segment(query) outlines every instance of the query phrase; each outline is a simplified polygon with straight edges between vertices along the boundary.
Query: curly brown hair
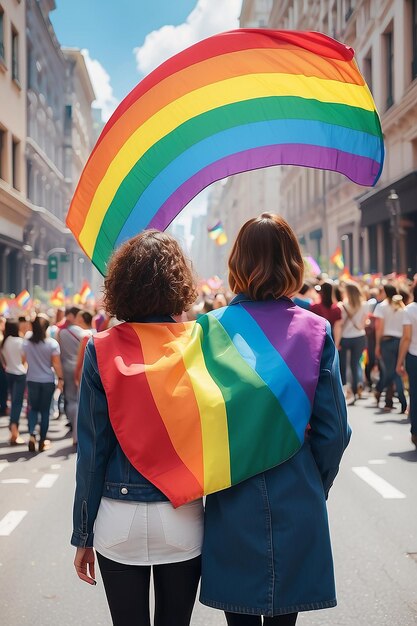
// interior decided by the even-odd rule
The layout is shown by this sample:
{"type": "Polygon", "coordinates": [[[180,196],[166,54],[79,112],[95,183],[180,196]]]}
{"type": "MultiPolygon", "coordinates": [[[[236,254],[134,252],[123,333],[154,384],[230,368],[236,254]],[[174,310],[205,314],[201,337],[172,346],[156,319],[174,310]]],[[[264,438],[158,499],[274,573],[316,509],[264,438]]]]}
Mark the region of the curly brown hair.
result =
{"type": "Polygon", "coordinates": [[[108,313],[120,320],[131,321],[152,315],[178,315],[187,310],[198,296],[192,271],[178,243],[172,236],[157,230],[146,230],[122,244],[111,257],[108,267],[108,273],[104,283],[104,305],[108,313]]]}
{"type": "Polygon", "coordinates": [[[251,219],[244,224],[240,230],[229,257],[229,285],[233,292],[246,294],[253,300],[277,299],[283,296],[291,297],[298,292],[303,282],[304,263],[296,236],[287,222],[280,216],[268,213],[262,213],[259,217],[251,219]]]}

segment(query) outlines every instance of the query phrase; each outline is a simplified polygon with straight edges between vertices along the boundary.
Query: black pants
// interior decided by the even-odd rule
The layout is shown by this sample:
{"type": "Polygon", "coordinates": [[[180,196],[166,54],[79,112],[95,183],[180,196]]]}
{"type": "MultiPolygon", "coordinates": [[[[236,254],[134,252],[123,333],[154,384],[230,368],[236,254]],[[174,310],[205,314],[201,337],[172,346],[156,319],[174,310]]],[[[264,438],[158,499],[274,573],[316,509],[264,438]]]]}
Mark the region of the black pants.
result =
{"type": "Polygon", "coordinates": [[[272,626],[295,626],[298,614],[297,613],[286,614],[274,617],[264,617],[262,623],[262,617],[255,615],[256,616],[232,613],[226,612],[225,614],[228,626],[261,626],[262,624],[272,626]]]}
{"type": "MultiPolygon", "coordinates": [[[[151,566],[135,566],[121,564],[108,559],[97,553],[98,561],[114,626],[150,626],[149,594],[151,566]]],[[[153,566],[154,587],[155,595],[155,607],[154,626],[189,626],[201,572],[201,556],[192,559],[177,563],[153,566]]]]}

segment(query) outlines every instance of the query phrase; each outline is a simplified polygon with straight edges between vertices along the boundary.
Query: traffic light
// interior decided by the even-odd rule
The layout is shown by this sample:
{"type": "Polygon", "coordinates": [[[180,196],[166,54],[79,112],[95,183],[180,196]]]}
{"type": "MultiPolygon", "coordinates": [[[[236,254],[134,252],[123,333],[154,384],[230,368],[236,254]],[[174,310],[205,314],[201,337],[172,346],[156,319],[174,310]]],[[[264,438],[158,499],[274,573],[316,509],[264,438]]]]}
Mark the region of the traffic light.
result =
{"type": "Polygon", "coordinates": [[[51,280],[56,280],[58,276],[58,260],[57,256],[51,255],[48,259],[48,279],[51,280]]]}

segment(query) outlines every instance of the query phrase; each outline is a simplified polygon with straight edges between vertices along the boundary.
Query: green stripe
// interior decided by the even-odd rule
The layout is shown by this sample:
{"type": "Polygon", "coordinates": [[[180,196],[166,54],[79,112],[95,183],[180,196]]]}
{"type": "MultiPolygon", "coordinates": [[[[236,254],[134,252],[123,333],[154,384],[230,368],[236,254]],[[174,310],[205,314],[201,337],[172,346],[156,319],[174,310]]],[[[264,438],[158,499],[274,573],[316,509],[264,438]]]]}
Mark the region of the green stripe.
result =
{"type": "Polygon", "coordinates": [[[201,340],[203,354],[208,372],[220,389],[226,406],[230,454],[231,483],[235,484],[249,477],[273,467],[289,458],[300,448],[300,442],[278,400],[260,377],[242,358],[219,321],[214,316],[204,316],[196,322],[203,328],[201,340]]]}
{"type": "Polygon", "coordinates": [[[229,128],[265,120],[291,119],[314,120],[365,132],[377,136],[381,135],[379,119],[376,113],[359,108],[337,103],[329,103],[297,97],[279,97],[275,96],[242,101],[227,105],[208,111],[185,122],[154,144],[133,167],[119,187],[104,217],[96,242],[93,255],[93,263],[108,256],[108,250],[113,248],[122,227],[143,192],[157,175],[184,151],[205,138],[229,128]]]}

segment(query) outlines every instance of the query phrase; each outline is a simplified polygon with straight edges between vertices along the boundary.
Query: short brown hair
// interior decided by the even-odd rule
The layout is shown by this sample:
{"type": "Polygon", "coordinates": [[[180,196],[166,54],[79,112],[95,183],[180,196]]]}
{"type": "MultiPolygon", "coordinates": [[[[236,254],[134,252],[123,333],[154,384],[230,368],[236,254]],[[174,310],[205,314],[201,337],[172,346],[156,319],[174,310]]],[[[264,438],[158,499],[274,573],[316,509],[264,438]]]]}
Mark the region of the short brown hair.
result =
{"type": "Polygon", "coordinates": [[[189,308],[195,300],[197,295],[192,272],[177,241],[171,235],[155,230],[146,230],[126,242],[112,254],[108,267],[108,274],[104,283],[104,303],[107,313],[120,320],[129,321],[152,315],[178,315],[189,308]]]}
{"type": "Polygon", "coordinates": [[[276,299],[282,296],[291,296],[298,292],[303,282],[304,265],[297,238],[288,223],[280,216],[268,213],[263,213],[259,217],[251,219],[244,224],[240,230],[229,257],[229,281],[230,287],[234,293],[244,293],[254,300],[276,299]]]}

